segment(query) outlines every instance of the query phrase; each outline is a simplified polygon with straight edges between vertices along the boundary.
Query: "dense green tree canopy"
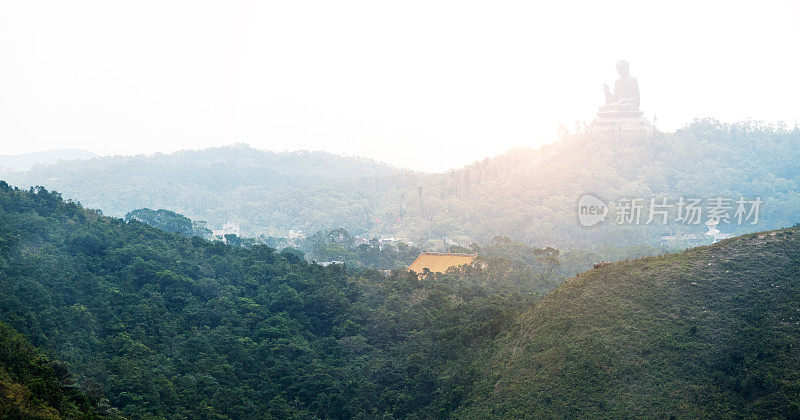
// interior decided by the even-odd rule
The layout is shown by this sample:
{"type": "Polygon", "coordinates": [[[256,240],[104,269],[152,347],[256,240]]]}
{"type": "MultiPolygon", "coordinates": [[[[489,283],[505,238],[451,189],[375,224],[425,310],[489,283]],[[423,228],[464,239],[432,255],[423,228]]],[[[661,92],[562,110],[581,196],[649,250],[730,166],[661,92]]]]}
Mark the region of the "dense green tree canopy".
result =
{"type": "Polygon", "coordinates": [[[263,245],[244,247],[171,234],[136,221],[110,218],[68,202],[43,188],[21,191],[0,182],[0,273],[4,286],[0,294],[0,316],[50,354],[69,363],[81,382],[95,384],[114,406],[131,416],[227,417],[231,418],[305,416],[344,418],[359,414],[404,416],[451,412],[467,393],[475,373],[474,359],[487,351],[513,315],[540,295],[536,292],[546,287],[535,279],[521,287],[476,267],[460,269],[422,281],[401,270],[388,275],[372,270],[353,270],[341,265],[326,267],[308,263],[291,249],[279,253],[263,245]]]}
{"type": "Polygon", "coordinates": [[[68,418],[119,418],[119,412],[108,405],[108,401],[96,392],[90,393],[78,386],[73,380],[70,370],[64,363],[51,361],[30,345],[26,339],[5,323],[0,322],[0,418],[41,418],[45,419],[68,418]]]}
{"type": "Polygon", "coordinates": [[[178,234],[189,237],[197,236],[201,237],[205,237],[211,234],[210,230],[196,225],[187,217],[171,211],[162,209],[154,210],[144,208],[131,211],[125,215],[125,220],[129,221],[134,220],[153,226],[165,231],[178,234]]]}

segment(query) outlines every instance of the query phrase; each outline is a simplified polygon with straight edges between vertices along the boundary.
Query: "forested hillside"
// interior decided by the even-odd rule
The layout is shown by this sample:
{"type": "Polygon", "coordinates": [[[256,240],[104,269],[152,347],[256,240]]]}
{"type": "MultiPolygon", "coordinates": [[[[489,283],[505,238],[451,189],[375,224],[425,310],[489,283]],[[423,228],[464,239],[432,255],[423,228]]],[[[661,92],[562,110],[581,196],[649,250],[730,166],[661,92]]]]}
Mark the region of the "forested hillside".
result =
{"type": "Polygon", "coordinates": [[[56,419],[63,418],[119,418],[119,413],[108,405],[102,396],[90,394],[73,381],[68,367],[62,363],[54,362],[42,355],[22,336],[5,323],[0,322],[0,417],[5,419],[22,418],[56,419]]]}
{"type": "Polygon", "coordinates": [[[340,265],[325,267],[308,263],[294,252],[277,252],[265,246],[241,247],[168,233],[139,222],[101,216],[42,188],[23,192],[0,181],[0,317],[46,353],[68,363],[80,382],[91,383],[126,415],[209,418],[318,417],[439,416],[454,412],[471,390],[482,360],[513,318],[553,286],[549,280],[503,264],[458,269],[422,280],[399,270],[388,276],[374,270],[352,271],[340,265]]]}
{"type": "MultiPolygon", "coordinates": [[[[800,220],[796,212],[800,202],[800,129],[754,123],[724,124],[711,120],[700,120],[674,133],[656,133],[646,138],[599,139],[583,134],[566,136],[559,142],[536,149],[520,149],[448,173],[425,177],[421,188],[422,204],[417,205],[417,197],[410,197],[405,201],[406,216],[398,222],[387,223],[380,230],[399,231],[411,238],[425,236],[475,238],[482,243],[498,234],[526,243],[564,248],[594,248],[607,244],[622,248],[646,243],[660,247],[659,236],[668,232],[704,235],[706,217],[697,225],[675,223],[676,207],[670,210],[668,224],[646,223],[649,214],[644,211],[639,225],[615,224],[616,213],[612,207],[605,223],[588,228],[578,223],[577,207],[580,195],[589,193],[609,202],[625,198],[641,198],[645,204],[653,197],[666,197],[673,206],[680,197],[708,200],[720,196],[732,199],[760,197],[763,201],[757,225],[720,222],[719,230],[735,234],[792,226],[800,220]]],[[[711,242],[703,238],[698,241],[670,245],[674,249],[711,242]]]]}
{"type": "Polygon", "coordinates": [[[795,228],[736,237],[711,246],[696,248],[682,253],[609,264],[568,280],[538,304],[517,319],[512,334],[504,338],[484,370],[481,384],[460,413],[468,418],[521,417],[750,418],[797,418],[800,414],[800,312],[800,229],[795,228]]]}
{"type": "Polygon", "coordinates": [[[246,236],[286,235],[289,230],[301,230],[307,235],[322,230],[344,228],[352,234],[368,237],[397,236],[424,248],[443,248],[445,238],[463,245],[488,242],[498,235],[539,247],[552,246],[562,249],[612,247],[623,249],[644,243],[676,249],[710,242],[703,235],[706,226],[675,223],[674,208],[667,224],[616,225],[613,212],[603,224],[586,229],[577,222],[578,197],[589,192],[610,203],[623,198],[668,198],[673,205],[679,197],[710,199],[715,197],[763,199],[757,225],[721,222],[719,229],[734,234],[791,226],[799,221],[795,211],[800,202],[800,129],[746,122],[725,125],[712,120],[700,120],[674,133],[656,133],[647,138],[597,139],[583,134],[566,136],[561,141],[535,149],[520,149],[442,174],[418,174],[369,161],[317,153],[268,153],[241,146],[151,156],[98,158],[87,161],[66,162],[6,176],[10,184],[22,187],[42,185],[117,218],[142,207],[172,210],[196,220],[208,220],[210,228],[220,227],[225,220],[239,221],[246,236]],[[691,241],[662,244],[658,238],[665,233],[699,235],[691,241]]]}
{"type": "MultiPolygon", "coordinates": [[[[543,251],[538,271],[489,256],[521,252],[520,259],[528,258],[523,245],[499,239],[481,249],[486,256],[480,263],[420,279],[398,270],[387,276],[377,271],[308,264],[293,251],[279,253],[265,246],[240,247],[165,232],[138,222],[100,216],[43,189],[21,191],[0,182],[0,321],[9,323],[50,356],[68,362],[78,383],[91,384],[125,415],[239,418],[265,417],[444,416],[604,415],[637,416],[796,416],[800,323],[797,317],[800,232],[797,228],[749,235],[676,254],[608,264],[568,280],[537,304],[558,278],[543,276],[553,252],[543,251]]],[[[11,409],[66,413],[93,408],[74,394],[57,394],[8,369],[11,409]],[[31,398],[26,389],[48,396],[44,399],[31,398]]],[[[25,345],[13,344],[11,356],[30,354],[25,345]]]]}
{"type": "Polygon", "coordinates": [[[211,230],[204,228],[195,225],[191,219],[177,213],[167,210],[160,209],[154,210],[144,208],[131,211],[125,215],[125,220],[130,221],[138,221],[171,233],[176,233],[190,238],[196,236],[203,238],[211,235],[211,230]]]}
{"type": "Polygon", "coordinates": [[[336,156],[321,152],[303,152],[279,153],[256,150],[242,144],[197,151],[182,151],[167,155],[102,157],[84,161],[61,162],[51,166],[37,167],[28,172],[8,172],[1,176],[14,186],[44,186],[88,207],[100,209],[107,215],[122,217],[132,210],[144,208],[171,210],[195,220],[207,221],[210,228],[219,228],[227,220],[238,221],[248,236],[279,233],[285,234],[290,228],[311,232],[324,228],[343,227],[358,234],[371,228],[376,208],[383,201],[398,202],[400,193],[416,185],[417,174],[365,159],[336,156]]]}

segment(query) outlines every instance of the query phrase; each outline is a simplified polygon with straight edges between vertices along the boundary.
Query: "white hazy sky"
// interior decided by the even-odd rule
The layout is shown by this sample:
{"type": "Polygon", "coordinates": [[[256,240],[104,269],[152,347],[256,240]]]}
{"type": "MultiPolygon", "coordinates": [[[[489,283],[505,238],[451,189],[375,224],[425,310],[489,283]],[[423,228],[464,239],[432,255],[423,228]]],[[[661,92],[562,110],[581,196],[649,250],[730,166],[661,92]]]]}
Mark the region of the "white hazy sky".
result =
{"type": "Polygon", "coordinates": [[[617,59],[630,60],[632,74],[639,79],[645,116],[657,116],[659,129],[672,131],[698,117],[712,116],[728,122],[749,118],[793,124],[800,119],[800,6],[798,1],[583,1],[274,1],[19,1],[0,1],[0,155],[63,148],[84,148],[103,155],[162,152],[243,142],[268,150],[312,149],[368,157],[415,169],[441,170],[466,164],[517,146],[533,146],[554,140],[559,123],[573,129],[576,120],[590,121],[603,98],[602,83],[613,84],[617,59]]]}

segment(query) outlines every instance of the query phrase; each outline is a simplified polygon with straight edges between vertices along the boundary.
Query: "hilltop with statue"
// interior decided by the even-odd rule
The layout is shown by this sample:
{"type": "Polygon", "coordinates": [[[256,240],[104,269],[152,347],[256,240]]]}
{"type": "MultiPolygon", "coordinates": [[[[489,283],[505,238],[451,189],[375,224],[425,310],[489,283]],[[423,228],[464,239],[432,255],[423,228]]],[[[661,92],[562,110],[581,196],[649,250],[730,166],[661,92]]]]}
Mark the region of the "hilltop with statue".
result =
{"type": "Polygon", "coordinates": [[[590,135],[597,137],[622,137],[652,134],[653,128],[647,119],[643,117],[643,112],[639,110],[640,104],[640,91],[637,79],[630,74],[630,64],[624,60],[617,61],[616,67],[619,77],[615,82],[613,92],[606,83],[604,87],[605,103],[598,108],[597,116],[590,125],[590,135]]]}

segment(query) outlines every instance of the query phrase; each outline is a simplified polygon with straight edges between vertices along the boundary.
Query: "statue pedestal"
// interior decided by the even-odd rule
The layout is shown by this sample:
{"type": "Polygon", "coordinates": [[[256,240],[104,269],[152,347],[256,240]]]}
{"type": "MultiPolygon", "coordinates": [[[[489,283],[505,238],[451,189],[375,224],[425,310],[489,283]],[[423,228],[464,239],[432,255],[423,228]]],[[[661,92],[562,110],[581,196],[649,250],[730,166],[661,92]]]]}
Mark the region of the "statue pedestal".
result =
{"type": "Polygon", "coordinates": [[[653,130],[652,124],[642,116],[644,112],[638,111],[599,111],[597,118],[595,118],[590,127],[590,134],[594,137],[606,138],[617,137],[637,137],[651,134],[653,130]]]}
{"type": "Polygon", "coordinates": [[[643,111],[630,111],[612,110],[608,110],[604,111],[602,110],[597,112],[598,118],[639,118],[643,116],[643,111]]]}

